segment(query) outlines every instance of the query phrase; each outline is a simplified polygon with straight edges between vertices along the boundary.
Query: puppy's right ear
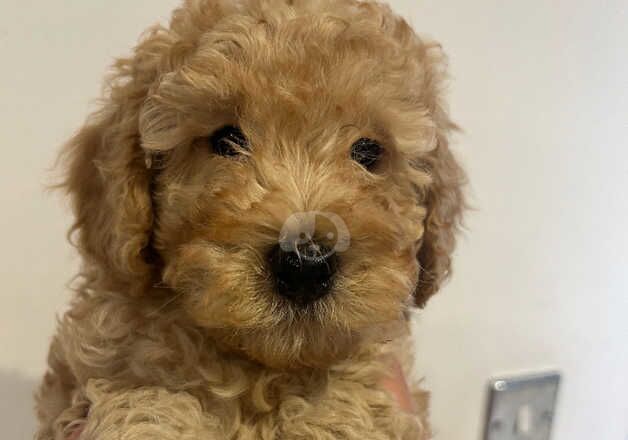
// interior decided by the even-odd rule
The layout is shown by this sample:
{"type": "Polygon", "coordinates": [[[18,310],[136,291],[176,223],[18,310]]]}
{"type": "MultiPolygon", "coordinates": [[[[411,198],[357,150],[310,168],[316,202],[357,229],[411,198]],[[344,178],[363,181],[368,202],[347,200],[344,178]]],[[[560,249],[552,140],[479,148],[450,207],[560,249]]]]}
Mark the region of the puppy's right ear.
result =
{"type": "Polygon", "coordinates": [[[90,286],[136,294],[143,292],[154,280],[156,274],[150,246],[154,217],[151,196],[152,172],[147,164],[140,133],[140,115],[150,93],[156,89],[161,78],[179,68],[196,48],[199,38],[236,6],[222,0],[186,0],[183,6],[174,11],[169,28],[157,26],[146,33],[131,57],[116,61],[108,84],[106,97],[100,110],[90,116],[84,126],[69,142],[60,158],[66,166],[66,176],[61,185],[71,197],[76,219],[70,233],[84,260],[83,276],[90,286]]]}
{"type": "Polygon", "coordinates": [[[158,80],[159,76],[173,68],[169,53],[175,42],[170,31],[160,28],[148,34],[136,48],[132,57],[118,60],[114,66],[114,72],[108,83],[108,91],[100,110],[90,116],[84,126],[68,143],[60,158],[66,169],[66,177],[60,186],[71,196],[75,220],[69,235],[84,259],[83,275],[90,286],[135,294],[142,293],[153,280],[153,267],[149,257],[153,214],[150,190],[151,184],[151,170],[147,167],[139,131],[139,113],[150,89],[158,80]]]}

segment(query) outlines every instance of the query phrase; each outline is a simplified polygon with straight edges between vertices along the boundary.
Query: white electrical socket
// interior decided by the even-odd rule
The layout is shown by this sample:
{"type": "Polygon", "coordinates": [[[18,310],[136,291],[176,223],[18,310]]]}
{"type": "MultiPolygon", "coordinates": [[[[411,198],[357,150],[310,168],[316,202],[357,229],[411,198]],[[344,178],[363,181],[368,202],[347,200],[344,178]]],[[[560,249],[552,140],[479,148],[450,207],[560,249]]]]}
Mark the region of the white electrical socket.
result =
{"type": "Polygon", "coordinates": [[[492,380],[489,387],[489,398],[486,421],[484,440],[549,440],[550,438],[560,380],[560,374],[554,372],[550,373],[492,380]]]}

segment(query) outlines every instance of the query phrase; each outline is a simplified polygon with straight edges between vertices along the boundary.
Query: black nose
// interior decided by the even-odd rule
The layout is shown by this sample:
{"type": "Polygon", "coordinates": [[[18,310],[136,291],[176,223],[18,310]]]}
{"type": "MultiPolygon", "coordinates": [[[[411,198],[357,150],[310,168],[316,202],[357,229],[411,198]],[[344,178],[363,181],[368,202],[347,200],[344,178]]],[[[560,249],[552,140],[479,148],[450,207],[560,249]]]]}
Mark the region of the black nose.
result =
{"type": "Polygon", "coordinates": [[[292,249],[286,250],[279,245],[273,248],[269,255],[270,264],[274,277],[278,293],[299,304],[308,304],[324,296],[330,291],[337,266],[337,258],[334,251],[325,246],[319,245],[313,242],[301,244],[292,249]]]}

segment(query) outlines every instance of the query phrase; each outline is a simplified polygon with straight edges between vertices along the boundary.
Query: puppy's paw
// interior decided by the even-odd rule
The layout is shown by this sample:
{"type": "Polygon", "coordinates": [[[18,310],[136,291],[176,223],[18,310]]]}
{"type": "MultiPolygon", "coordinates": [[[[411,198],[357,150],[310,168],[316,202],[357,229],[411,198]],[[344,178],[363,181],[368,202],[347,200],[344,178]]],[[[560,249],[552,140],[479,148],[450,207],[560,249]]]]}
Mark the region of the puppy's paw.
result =
{"type": "Polygon", "coordinates": [[[196,398],[185,392],[174,393],[159,387],[142,387],[135,389],[120,388],[110,382],[102,380],[93,380],[88,382],[85,393],[90,403],[90,410],[84,427],[79,427],[70,434],[72,440],[193,440],[201,438],[219,438],[219,424],[207,414],[203,412],[200,403],[196,398]]]}

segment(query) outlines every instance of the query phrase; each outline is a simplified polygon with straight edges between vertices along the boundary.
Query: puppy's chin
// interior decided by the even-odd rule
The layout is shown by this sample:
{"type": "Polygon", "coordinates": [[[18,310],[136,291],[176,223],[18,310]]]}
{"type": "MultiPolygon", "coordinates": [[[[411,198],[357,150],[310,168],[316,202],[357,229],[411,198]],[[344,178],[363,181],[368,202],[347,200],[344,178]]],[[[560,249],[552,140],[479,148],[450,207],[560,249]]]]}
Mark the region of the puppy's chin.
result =
{"type": "Polygon", "coordinates": [[[292,326],[281,326],[271,329],[246,330],[220,329],[211,329],[211,333],[221,349],[227,352],[235,352],[271,368],[288,370],[304,368],[324,369],[350,358],[366,355],[378,356],[373,352],[380,345],[407,334],[408,328],[405,319],[384,324],[378,324],[360,331],[349,331],[337,329],[327,329],[320,327],[296,328],[292,326]]]}
{"type": "Polygon", "coordinates": [[[211,329],[210,333],[217,341],[221,349],[238,353],[250,359],[272,368],[280,369],[325,368],[352,356],[362,344],[361,335],[351,332],[334,331],[319,329],[299,329],[288,326],[281,326],[271,329],[244,330],[222,329],[211,329]]]}

